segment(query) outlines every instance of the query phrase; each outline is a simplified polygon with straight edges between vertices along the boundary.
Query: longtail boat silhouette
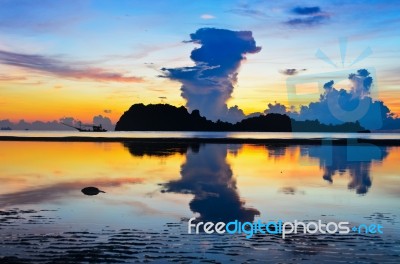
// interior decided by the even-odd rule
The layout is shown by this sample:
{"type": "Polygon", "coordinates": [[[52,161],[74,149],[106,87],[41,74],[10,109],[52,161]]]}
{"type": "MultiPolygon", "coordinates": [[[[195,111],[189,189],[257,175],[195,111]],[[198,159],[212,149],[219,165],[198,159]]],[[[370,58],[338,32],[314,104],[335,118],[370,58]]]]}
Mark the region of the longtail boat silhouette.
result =
{"type": "Polygon", "coordinates": [[[107,130],[103,128],[101,124],[97,126],[97,125],[92,124],[88,125],[83,125],[80,121],[79,123],[79,127],[70,125],[65,123],[60,123],[66,126],[74,128],[81,132],[106,132],[107,130]]]}
{"type": "Polygon", "coordinates": [[[81,190],[81,191],[83,194],[91,196],[96,195],[100,193],[105,193],[104,191],[100,190],[96,187],[86,187],[81,190]]]}

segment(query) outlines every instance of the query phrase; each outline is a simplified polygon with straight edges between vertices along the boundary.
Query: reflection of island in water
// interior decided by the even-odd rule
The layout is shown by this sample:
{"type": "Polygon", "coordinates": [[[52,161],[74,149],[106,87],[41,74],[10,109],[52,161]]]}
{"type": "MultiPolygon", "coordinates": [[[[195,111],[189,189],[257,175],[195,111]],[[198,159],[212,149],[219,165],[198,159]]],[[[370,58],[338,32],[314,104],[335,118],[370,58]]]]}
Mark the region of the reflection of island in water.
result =
{"type": "Polygon", "coordinates": [[[241,221],[253,221],[255,216],[259,215],[259,211],[255,209],[245,207],[245,203],[241,200],[237,190],[236,183],[230,166],[226,160],[228,146],[217,144],[207,144],[203,146],[197,145],[164,143],[160,144],[156,143],[152,144],[124,143],[124,146],[128,148],[131,154],[136,156],[151,155],[163,156],[175,153],[186,153],[186,160],[181,169],[181,179],[169,182],[164,184],[163,192],[169,192],[191,194],[195,195],[189,205],[192,211],[200,214],[200,219],[207,221],[229,221],[237,219],[241,221]]]}
{"type": "MultiPolygon", "coordinates": [[[[197,144],[179,143],[175,144],[167,143],[123,143],[133,156],[139,156],[149,155],[164,156],[179,153],[186,155],[186,160],[181,167],[181,179],[164,183],[162,192],[193,194],[193,198],[189,205],[192,212],[199,213],[201,221],[229,221],[237,219],[241,221],[252,221],[260,212],[256,209],[245,206],[245,202],[240,198],[230,165],[226,162],[226,158],[229,146],[225,144],[207,144],[201,145],[197,144]]],[[[335,174],[348,172],[350,176],[349,189],[355,189],[357,194],[366,194],[372,183],[370,173],[372,161],[382,161],[388,154],[386,147],[379,147],[371,145],[356,145],[342,146],[318,145],[316,146],[302,146],[301,155],[319,159],[320,167],[324,170],[323,179],[332,182],[335,174]]],[[[287,145],[267,145],[267,157],[277,159],[286,155],[287,145]]]]}

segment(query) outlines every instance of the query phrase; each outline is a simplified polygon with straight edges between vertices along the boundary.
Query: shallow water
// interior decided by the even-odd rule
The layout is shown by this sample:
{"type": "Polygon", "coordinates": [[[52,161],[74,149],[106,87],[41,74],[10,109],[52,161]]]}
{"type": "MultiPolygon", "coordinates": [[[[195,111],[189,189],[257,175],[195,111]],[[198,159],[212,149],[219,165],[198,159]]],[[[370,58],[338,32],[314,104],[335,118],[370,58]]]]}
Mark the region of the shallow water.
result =
{"type": "Polygon", "coordinates": [[[400,156],[400,147],[386,147],[369,145],[357,146],[203,144],[66,142],[4,142],[0,143],[0,257],[1,263],[30,262],[44,263],[115,262],[153,261],[163,263],[167,261],[192,262],[259,262],[266,261],[290,263],[316,261],[359,263],[367,261],[400,263],[400,178],[398,171],[400,156]],[[281,219],[285,221],[348,221],[353,225],[376,223],[383,226],[384,234],[293,234],[284,239],[277,235],[255,235],[249,240],[242,234],[187,234],[187,219],[195,217],[203,221],[265,221],[281,219]],[[81,188],[94,186],[106,192],[91,196],[83,195],[81,188]]]}

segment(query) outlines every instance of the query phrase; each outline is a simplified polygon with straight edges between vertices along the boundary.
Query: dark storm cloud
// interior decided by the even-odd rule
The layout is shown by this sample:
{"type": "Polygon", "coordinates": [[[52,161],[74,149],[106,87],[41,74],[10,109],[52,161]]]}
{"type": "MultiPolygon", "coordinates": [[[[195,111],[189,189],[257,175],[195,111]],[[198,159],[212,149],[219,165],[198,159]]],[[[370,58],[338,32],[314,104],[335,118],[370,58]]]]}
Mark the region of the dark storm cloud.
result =
{"type": "Polygon", "coordinates": [[[81,79],[88,79],[97,81],[114,82],[141,82],[143,78],[131,76],[123,76],[121,73],[111,72],[101,68],[93,68],[85,66],[80,67],[53,57],[34,54],[27,54],[17,53],[0,50],[0,63],[2,64],[25,68],[37,71],[44,73],[66,78],[81,79]]]}
{"type": "Polygon", "coordinates": [[[195,66],[191,67],[171,68],[163,68],[166,77],[181,82],[181,95],[187,102],[187,107],[191,110],[198,109],[205,116],[213,120],[219,119],[234,122],[240,120],[244,115],[239,119],[235,110],[231,111],[236,115],[231,115],[226,103],[231,96],[235,85],[237,81],[237,77],[242,61],[246,59],[245,55],[259,52],[262,48],[257,46],[251,31],[234,31],[222,29],[210,28],[203,28],[190,35],[191,39],[189,42],[201,45],[199,48],[195,48],[191,53],[190,59],[195,62],[195,66]]]}
{"type": "Polygon", "coordinates": [[[303,7],[297,6],[299,7],[296,7],[291,10],[292,12],[293,13],[299,15],[311,15],[316,14],[321,12],[321,11],[320,7],[316,6],[312,7],[303,7]]]}

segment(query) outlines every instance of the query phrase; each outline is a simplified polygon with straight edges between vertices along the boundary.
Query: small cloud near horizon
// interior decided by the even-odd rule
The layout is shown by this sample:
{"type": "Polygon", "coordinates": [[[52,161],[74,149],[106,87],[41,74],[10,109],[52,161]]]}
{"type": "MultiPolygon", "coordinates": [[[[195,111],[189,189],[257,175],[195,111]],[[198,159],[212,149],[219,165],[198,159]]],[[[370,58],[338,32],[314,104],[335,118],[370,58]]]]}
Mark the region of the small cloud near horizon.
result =
{"type": "Polygon", "coordinates": [[[280,70],[281,75],[282,74],[291,76],[299,74],[301,72],[303,72],[307,70],[308,69],[297,69],[291,68],[293,69],[288,69],[280,70]]]}

